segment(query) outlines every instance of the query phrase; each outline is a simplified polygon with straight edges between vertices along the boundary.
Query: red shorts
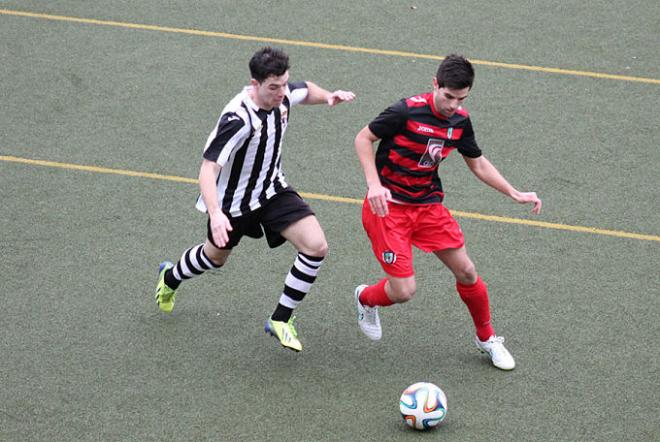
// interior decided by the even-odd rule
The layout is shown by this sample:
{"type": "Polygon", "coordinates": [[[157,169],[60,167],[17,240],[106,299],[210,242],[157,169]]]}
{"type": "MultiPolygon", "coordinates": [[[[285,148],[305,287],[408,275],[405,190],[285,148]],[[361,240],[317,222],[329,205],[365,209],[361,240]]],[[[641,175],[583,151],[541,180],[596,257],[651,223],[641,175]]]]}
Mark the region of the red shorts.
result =
{"type": "Polygon", "coordinates": [[[388,203],[389,212],[387,216],[380,217],[372,213],[367,199],[363,201],[362,217],[363,225],[371,241],[374,254],[387,274],[396,277],[402,278],[414,275],[412,245],[427,253],[446,249],[459,248],[464,245],[464,237],[459,225],[449,212],[442,204],[408,205],[393,203],[388,203]]]}

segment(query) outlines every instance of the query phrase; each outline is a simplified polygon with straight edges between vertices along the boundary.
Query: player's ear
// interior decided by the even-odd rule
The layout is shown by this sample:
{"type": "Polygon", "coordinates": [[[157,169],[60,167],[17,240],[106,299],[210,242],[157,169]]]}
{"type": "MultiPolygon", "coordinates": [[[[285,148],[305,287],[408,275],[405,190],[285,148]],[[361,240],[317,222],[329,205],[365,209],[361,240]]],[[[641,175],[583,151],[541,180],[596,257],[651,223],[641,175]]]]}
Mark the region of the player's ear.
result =
{"type": "Polygon", "coordinates": [[[257,87],[260,83],[255,79],[253,77],[250,81],[250,85],[253,87],[257,87]]]}

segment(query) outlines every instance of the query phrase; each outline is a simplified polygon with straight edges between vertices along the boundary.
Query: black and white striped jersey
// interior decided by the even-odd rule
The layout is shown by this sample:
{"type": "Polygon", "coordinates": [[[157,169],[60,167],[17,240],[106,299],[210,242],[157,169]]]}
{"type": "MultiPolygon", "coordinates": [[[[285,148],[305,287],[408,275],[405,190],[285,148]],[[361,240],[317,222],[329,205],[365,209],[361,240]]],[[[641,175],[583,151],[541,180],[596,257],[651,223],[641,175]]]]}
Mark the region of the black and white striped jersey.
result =
{"type": "MultiPolygon", "coordinates": [[[[287,127],[291,106],[301,103],[307,96],[308,90],[306,82],[288,83],[285,97],[281,105],[268,111],[259,108],[248,95],[249,86],[245,88],[226,105],[214,129],[209,136],[204,150],[203,157],[220,165],[221,169],[217,182],[217,192],[219,205],[225,213],[235,217],[244,215],[261,207],[264,202],[288,187],[281,167],[282,141],[287,127]]],[[[202,212],[208,211],[200,194],[196,206],[202,212]]]]}

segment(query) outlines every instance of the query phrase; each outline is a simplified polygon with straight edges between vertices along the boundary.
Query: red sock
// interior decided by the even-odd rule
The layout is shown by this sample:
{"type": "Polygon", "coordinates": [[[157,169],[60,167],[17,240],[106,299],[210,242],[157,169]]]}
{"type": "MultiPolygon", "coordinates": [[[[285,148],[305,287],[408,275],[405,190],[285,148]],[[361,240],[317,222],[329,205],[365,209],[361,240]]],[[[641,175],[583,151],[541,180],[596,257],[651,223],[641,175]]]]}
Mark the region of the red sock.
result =
{"type": "Polygon", "coordinates": [[[384,278],[376,284],[368,287],[364,289],[361,293],[359,298],[361,303],[364,305],[372,307],[379,306],[388,306],[394,304],[387,295],[385,289],[385,285],[388,279],[384,278]]]}
{"type": "Polygon", "coordinates": [[[457,290],[461,298],[466,305],[472,317],[476,330],[477,337],[482,341],[486,341],[491,336],[495,334],[490,322],[491,319],[489,307],[488,291],[486,285],[479,276],[476,283],[472,285],[464,285],[458,282],[456,284],[457,290]]]}

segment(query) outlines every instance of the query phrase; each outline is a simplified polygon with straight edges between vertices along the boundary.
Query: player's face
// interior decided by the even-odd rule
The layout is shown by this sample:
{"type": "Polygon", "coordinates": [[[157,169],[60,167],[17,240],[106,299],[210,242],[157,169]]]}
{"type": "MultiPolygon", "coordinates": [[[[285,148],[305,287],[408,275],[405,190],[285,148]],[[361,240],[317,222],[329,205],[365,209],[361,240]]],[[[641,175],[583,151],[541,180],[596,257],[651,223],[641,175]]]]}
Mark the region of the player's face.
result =
{"type": "Polygon", "coordinates": [[[254,101],[259,107],[265,110],[270,110],[280,105],[284,99],[289,77],[289,72],[287,71],[281,76],[271,76],[269,77],[261,83],[253,79],[251,81],[254,92],[254,101]]]}
{"type": "Polygon", "coordinates": [[[451,117],[467,98],[470,90],[469,86],[462,89],[454,89],[443,87],[439,87],[436,79],[434,79],[434,104],[436,109],[443,115],[447,117],[451,117]]]}

